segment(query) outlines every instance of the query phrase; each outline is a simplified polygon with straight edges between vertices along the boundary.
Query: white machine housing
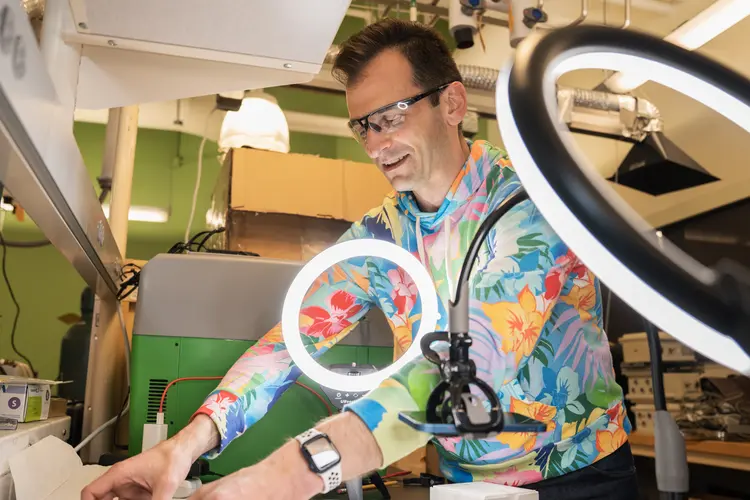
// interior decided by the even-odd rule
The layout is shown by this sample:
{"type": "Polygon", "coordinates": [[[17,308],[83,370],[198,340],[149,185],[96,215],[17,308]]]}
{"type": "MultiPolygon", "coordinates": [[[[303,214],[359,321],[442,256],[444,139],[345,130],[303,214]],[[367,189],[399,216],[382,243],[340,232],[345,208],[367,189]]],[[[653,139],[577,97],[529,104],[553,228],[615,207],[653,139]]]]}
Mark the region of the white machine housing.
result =
{"type": "Polygon", "coordinates": [[[127,0],[69,0],[73,20],[63,33],[65,43],[82,45],[76,106],[85,109],[99,109],[233,91],[308,82],[319,72],[326,54],[350,4],[350,0],[284,0],[239,2],[234,0],[127,0]]]}

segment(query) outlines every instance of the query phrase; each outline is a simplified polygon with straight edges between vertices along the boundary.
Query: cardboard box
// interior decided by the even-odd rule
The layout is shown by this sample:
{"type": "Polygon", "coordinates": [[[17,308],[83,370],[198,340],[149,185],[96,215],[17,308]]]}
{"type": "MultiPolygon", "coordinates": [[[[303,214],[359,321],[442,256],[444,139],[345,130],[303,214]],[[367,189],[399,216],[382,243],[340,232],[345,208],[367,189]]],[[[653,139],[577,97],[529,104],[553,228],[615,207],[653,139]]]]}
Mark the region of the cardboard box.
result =
{"type": "Polygon", "coordinates": [[[349,227],[350,222],[293,215],[235,211],[229,214],[228,225],[228,235],[225,248],[232,251],[254,252],[264,257],[298,261],[307,261],[326,248],[334,244],[349,227]]]}
{"type": "Polygon", "coordinates": [[[355,222],[371,209],[380,205],[387,194],[393,190],[391,186],[375,165],[371,164],[323,158],[310,155],[288,154],[250,149],[234,149],[227,157],[226,162],[230,162],[229,180],[230,184],[228,205],[230,210],[298,215],[310,217],[341,220],[355,222]]]}
{"type": "Polygon", "coordinates": [[[7,376],[0,376],[0,416],[14,419],[20,422],[28,422],[48,419],[51,397],[51,387],[62,383],[57,381],[7,376]]]}
{"type": "Polygon", "coordinates": [[[305,261],[335,243],[354,221],[360,220],[367,212],[381,204],[393,188],[373,164],[323,158],[310,155],[288,154],[243,148],[232,150],[227,154],[213,192],[210,216],[214,226],[224,226],[227,231],[212,239],[210,247],[224,250],[252,252],[264,257],[305,261]]]}

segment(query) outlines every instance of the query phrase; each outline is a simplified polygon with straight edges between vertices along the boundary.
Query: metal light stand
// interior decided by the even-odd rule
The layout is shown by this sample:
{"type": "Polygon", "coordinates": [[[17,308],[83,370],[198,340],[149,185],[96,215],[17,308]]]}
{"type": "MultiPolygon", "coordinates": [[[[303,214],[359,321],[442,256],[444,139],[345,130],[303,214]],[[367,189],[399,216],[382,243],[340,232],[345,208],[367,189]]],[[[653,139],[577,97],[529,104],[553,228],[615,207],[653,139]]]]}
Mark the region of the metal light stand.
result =
{"type": "Polygon", "coordinates": [[[658,329],[651,323],[644,319],[649,350],[655,411],[654,423],[656,479],[661,498],[665,500],[687,500],[689,491],[689,469],[684,438],[672,415],[667,411],[664,384],[662,362],[662,353],[658,329]]]}

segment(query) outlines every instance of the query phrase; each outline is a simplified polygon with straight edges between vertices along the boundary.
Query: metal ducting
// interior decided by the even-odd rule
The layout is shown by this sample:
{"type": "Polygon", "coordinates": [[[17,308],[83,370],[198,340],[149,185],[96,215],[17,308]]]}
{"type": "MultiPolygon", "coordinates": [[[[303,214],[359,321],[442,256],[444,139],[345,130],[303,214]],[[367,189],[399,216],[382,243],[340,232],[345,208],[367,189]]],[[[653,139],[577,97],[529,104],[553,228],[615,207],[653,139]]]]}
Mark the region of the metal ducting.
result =
{"type": "Polygon", "coordinates": [[[559,117],[572,131],[618,139],[625,139],[631,141],[643,141],[649,133],[663,130],[663,123],[659,111],[654,104],[647,100],[630,96],[614,94],[609,92],[574,88],[559,88],[557,92],[558,108],[559,117]]]}
{"type": "Polygon", "coordinates": [[[494,92],[497,80],[499,75],[499,71],[494,69],[475,65],[458,64],[458,68],[465,86],[472,89],[494,92]]]}

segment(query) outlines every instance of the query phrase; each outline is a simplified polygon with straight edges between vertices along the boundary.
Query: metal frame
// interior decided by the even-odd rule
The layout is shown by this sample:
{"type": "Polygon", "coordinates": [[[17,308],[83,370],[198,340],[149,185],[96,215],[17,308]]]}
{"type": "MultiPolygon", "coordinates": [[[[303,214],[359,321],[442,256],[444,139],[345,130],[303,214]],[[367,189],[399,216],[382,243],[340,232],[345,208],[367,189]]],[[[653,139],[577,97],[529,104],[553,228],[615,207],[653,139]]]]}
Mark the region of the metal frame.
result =
{"type": "MultiPolygon", "coordinates": [[[[0,17],[6,20],[0,26],[0,144],[0,154],[4,159],[0,179],[45,235],[75,268],[89,286],[99,294],[114,293],[117,288],[120,254],[89,177],[73,133],[73,112],[75,95],[69,92],[71,82],[65,77],[77,76],[77,65],[66,73],[59,71],[50,72],[20,3],[10,0],[1,0],[0,17]],[[58,77],[57,81],[51,80],[50,73],[58,77]]],[[[48,4],[47,23],[41,35],[49,41],[45,47],[55,47],[55,28],[71,21],[67,5],[57,10],[48,4]]],[[[54,54],[47,60],[54,66],[59,60],[54,54]]]]}

